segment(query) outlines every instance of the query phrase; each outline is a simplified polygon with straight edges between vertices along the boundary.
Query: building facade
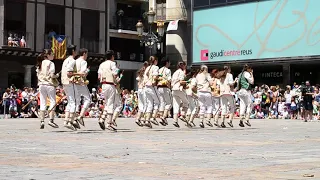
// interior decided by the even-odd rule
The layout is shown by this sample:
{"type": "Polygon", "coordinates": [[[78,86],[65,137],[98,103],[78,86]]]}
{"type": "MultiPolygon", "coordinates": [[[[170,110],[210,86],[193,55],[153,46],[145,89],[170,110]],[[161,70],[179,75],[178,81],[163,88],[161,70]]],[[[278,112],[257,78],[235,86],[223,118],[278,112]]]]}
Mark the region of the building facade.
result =
{"type": "Polygon", "coordinates": [[[149,7],[154,9],[156,13],[156,19],[159,20],[165,21],[167,27],[171,21],[172,22],[178,20],[178,26],[177,30],[167,31],[165,35],[165,40],[163,44],[165,54],[170,60],[173,67],[176,67],[176,62],[183,61],[187,62],[188,58],[190,58],[189,53],[191,53],[191,48],[190,44],[191,40],[191,13],[191,0],[149,0],[149,7]]]}
{"type": "MultiPolygon", "coordinates": [[[[103,55],[106,50],[113,49],[116,53],[116,59],[120,67],[128,78],[124,78],[123,87],[132,89],[135,85],[134,74],[142,65],[142,63],[146,58],[144,46],[140,46],[140,42],[135,29],[135,25],[139,19],[143,18],[144,12],[148,11],[148,3],[144,1],[134,0],[0,0],[0,63],[0,84],[1,88],[5,88],[14,83],[16,87],[31,86],[36,87],[37,81],[35,70],[36,56],[45,48],[51,48],[52,43],[51,38],[52,34],[65,35],[67,40],[67,44],[75,44],[79,48],[87,48],[89,52],[88,64],[91,68],[91,72],[88,77],[92,87],[97,86],[97,70],[99,65],[103,60],[103,55]]],[[[57,72],[61,70],[62,60],[55,60],[57,72]]]]}
{"type": "Polygon", "coordinates": [[[206,64],[213,68],[220,68],[224,65],[230,65],[236,74],[241,72],[241,67],[245,64],[250,64],[254,69],[255,80],[256,84],[285,85],[295,82],[300,83],[309,79],[313,85],[320,83],[320,73],[318,70],[320,66],[320,62],[319,20],[320,14],[317,8],[320,4],[320,1],[314,0],[307,1],[301,0],[271,0],[265,1],[243,0],[224,0],[220,1],[200,0],[194,0],[193,8],[192,59],[193,66],[199,66],[202,64],[206,64]]]}

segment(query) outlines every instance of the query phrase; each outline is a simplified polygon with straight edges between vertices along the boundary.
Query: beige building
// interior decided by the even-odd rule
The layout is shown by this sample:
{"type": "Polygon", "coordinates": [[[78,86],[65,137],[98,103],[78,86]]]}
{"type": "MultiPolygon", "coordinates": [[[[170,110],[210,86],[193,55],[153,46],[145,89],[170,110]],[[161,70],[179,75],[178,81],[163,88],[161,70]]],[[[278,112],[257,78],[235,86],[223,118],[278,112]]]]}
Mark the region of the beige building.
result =
{"type": "Polygon", "coordinates": [[[166,41],[165,39],[166,47],[166,54],[173,63],[183,60],[183,61],[187,62],[188,57],[188,53],[191,52],[191,11],[191,0],[149,0],[149,7],[154,9],[156,13],[156,20],[164,20],[168,26],[170,21],[179,20],[178,29],[176,30],[166,32],[166,41]]]}
{"type": "MultiPolygon", "coordinates": [[[[51,35],[55,34],[60,35],[66,35],[67,44],[74,44],[82,48],[87,48],[91,54],[87,62],[91,67],[91,72],[89,76],[91,86],[97,85],[96,71],[98,66],[103,59],[104,52],[108,49],[112,49],[116,51],[116,58],[121,69],[126,70],[124,75],[132,78],[125,78],[123,83],[126,88],[131,88],[135,86],[133,77],[137,69],[141,67],[142,63],[146,58],[144,54],[145,48],[140,46],[140,42],[135,27],[138,20],[141,19],[144,12],[148,11],[148,2],[141,0],[36,0],[0,0],[0,65],[0,87],[5,88],[14,83],[17,87],[30,86],[35,87],[37,82],[35,75],[34,67],[36,60],[36,56],[45,48],[51,48],[51,35]]],[[[62,60],[55,60],[57,72],[61,68],[62,60]]]]}

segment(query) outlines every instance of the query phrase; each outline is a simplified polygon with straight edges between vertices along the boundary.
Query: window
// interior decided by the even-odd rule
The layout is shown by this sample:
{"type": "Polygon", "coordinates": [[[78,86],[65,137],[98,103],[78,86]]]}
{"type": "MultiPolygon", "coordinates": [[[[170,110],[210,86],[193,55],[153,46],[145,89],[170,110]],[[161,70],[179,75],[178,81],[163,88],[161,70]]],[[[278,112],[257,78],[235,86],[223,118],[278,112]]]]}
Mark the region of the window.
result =
{"type": "Polygon", "coordinates": [[[156,16],[157,20],[166,20],[166,0],[157,0],[156,3],[156,16]]]}
{"type": "Polygon", "coordinates": [[[48,33],[51,31],[53,31],[57,34],[61,34],[61,35],[65,34],[65,9],[63,6],[47,5],[46,6],[46,15],[45,28],[45,32],[48,33]]]}
{"type": "Polygon", "coordinates": [[[6,0],[5,3],[5,14],[4,27],[6,30],[21,31],[25,32],[26,28],[26,3],[25,1],[11,0],[6,0]]]}
{"type": "MultiPolygon", "coordinates": [[[[195,8],[199,7],[203,7],[211,5],[210,4],[210,0],[193,0],[194,4],[194,5],[195,8]]],[[[215,0],[211,0],[213,1],[215,0]]]]}
{"type": "Polygon", "coordinates": [[[100,15],[99,11],[87,10],[82,10],[81,15],[81,33],[80,46],[84,48],[88,49],[89,52],[98,53],[99,53],[99,39],[100,19],[100,15]]]}
{"type": "Polygon", "coordinates": [[[144,12],[141,7],[141,4],[129,4],[117,3],[117,10],[115,15],[117,20],[117,28],[120,28],[126,30],[131,30],[135,31],[136,29],[136,23],[140,20],[142,20],[142,16],[144,12]],[[118,14],[118,13],[121,9],[123,11],[123,15],[120,17],[118,14]]]}

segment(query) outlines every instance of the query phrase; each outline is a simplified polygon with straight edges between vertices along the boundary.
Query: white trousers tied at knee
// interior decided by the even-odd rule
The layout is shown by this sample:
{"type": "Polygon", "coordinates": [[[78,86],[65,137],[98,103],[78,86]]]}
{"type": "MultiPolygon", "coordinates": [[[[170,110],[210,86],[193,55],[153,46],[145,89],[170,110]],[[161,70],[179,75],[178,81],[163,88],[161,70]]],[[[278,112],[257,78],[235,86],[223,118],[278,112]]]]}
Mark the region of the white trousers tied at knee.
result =
{"type": "Polygon", "coordinates": [[[249,114],[251,113],[252,105],[251,92],[247,90],[243,89],[242,89],[238,92],[238,96],[240,100],[240,113],[241,117],[243,115],[249,114]]]}
{"type": "Polygon", "coordinates": [[[89,106],[91,102],[90,92],[89,91],[87,86],[78,85],[74,85],[76,86],[76,106],[78,107],[80,106],[81,96],[83,96],[84,100],[83,108],[87,109],[89,106]]]}
{"type": "Polygon", "coordinates": [[[109,114],[113,114],[114,112],[115,107],[114,103],[116,98],[115,95],[116,97],[116,89],[114,85],[107,84],[103,84],[102,87],[102,92],[104,96],[105,100],[105,102],[104,111],[105,111],[109,114]]]}
{"type": "Polygon", "coordinates": [[[202,91],[198,92],[198,98],[200,109],[199,113],[200,115],[207,114],[211,114],[212,112],[212,96],[210,92],[205,92],[202,91]]]}
{"type": "Polygon", "coordinates": [[[188,106],[189,102],[188,102],[186,93],[182,91],[177,90],[173,90],[172,92],[173,102],[173,112],[174,114],[178,114],[180,111],[180,104],[182,109],[181,114],[184,115],[185,115],[186,112],[184,111],[187,111],[188,106]]]}
{"type": "Polygon", "coordinates": [[[221,101],[222,115],[227,115],[228,113],[228,104],[230,107],[230,113],[235,113],[235,104],[234,99],[232,95],[223,95],[220,97],[221,101]]]}
{"type": "Polygon", "coordinates": [[[214,115],[218,114],[218,112],[221,108],[220,97],[218,97],[212,96],[212,106],[213,104],[212,111],[213,116],[214,115]]]}
{"type": "Polygon", "coordinates": [[[138,89],[138,111],[140,112],[144,112],[144,109],[146,98],[145,99],[144,89],[138,89]]]}
{"type": "Polygon", "coordinates": [[[170,110],[172,106],[172,101],[171,92],[169,88],[161,87],[159,87],[158,90],[159,94],[160,104],[159,111],[170,110]]]}
{"type": "Polygon", "coordinates": [[[56,102],[56,88],[53,86],[44,85],[40,85],[39,87],[40,99],[40,109],[41,111],[45,111],[46,110],[47,100],[47,96],[49,99],[50,103],[49,110],[50,110],[55,106],[56,102]]]}
{"type": "Polygon", "coordinates": [[[187,112],[187,115],[196,114],[197,112],[197,99],[191,96],[187,96],[187,97],[189,104],[187,112]]]}
{"type": "Polygon", "coordinates": [[[115,98],[114,107],[115,105],[115,110],[113,111],[117,112],[120,112],[121,111],[123,106],[121,97],[119,93],[116,93],[115,98]]]}
{"type": "Polygon", "coordinates": [[[76,92],[75,88],[76,88],[74,84],[69,84],[67,85],[63,85],[63,88],[66,94],[68,103],[66,107],[66,111],[67,111],[71,113],[72,113],[76,112],[76,104],[75,100],[76,92]]]}
{"type": "Polygon", "coordinates": [[[143,89],[145,90],[146,103],[144,109],[145,107],[145,112],[150,113],[152,113],[154,109],[155,110],[158,110],[160,103],[160,101],[158,93],[156,87],[152,86],[147,86],[143,89]]]}

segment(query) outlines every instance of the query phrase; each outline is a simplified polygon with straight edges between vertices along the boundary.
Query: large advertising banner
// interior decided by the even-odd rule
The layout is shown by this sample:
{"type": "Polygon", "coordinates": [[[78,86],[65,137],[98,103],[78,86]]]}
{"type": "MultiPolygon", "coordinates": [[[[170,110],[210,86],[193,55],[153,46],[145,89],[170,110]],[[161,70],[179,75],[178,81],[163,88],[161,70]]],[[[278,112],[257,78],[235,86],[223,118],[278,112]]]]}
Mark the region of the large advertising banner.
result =
{"type": "Polygon", "coordinates": [[[221,61],[246,60],[287,57],[307,56],[320,55],[320,0],[262,0],[258,2],[200,10],[194,11],[193,32],[193,63],[212,63],[221,61]]]}

